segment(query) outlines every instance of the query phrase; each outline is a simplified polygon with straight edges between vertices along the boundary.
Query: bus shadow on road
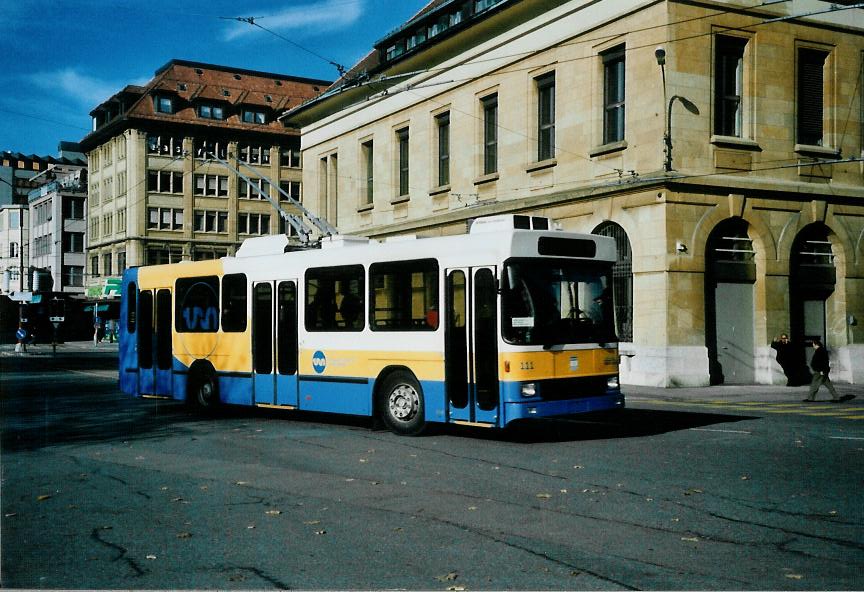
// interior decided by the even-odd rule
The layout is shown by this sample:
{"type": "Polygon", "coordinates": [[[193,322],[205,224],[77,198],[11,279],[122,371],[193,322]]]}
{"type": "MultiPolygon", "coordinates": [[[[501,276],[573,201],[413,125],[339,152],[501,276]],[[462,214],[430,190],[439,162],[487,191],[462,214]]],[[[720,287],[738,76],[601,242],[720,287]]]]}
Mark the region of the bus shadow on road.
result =
{"type": "Polygon", "coordinates": [[[489,439],[498,439],[521,443],[532,443],[578,441],[645,437],[695,428],[759,419],[755,416],[663,410],[625,409],[609,413],[588,414],[563,418],[531,420],[515,422],[502,432],[491,432],[487,430],[471,429],[472,435],[489,439]]]}

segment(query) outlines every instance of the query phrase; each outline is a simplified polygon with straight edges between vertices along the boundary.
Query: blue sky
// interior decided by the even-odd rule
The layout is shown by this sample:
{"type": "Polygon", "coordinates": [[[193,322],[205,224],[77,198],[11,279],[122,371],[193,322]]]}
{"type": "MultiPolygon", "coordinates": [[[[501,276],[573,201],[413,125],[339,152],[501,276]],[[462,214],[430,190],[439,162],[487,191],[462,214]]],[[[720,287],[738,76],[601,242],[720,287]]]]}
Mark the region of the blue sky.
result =
{"type": "Polygon", "coordinates": [[[337,78],[337,71],[327,60],[349,67],[369,52],[373,43],[411,17],[428,0],[260,0],[252,2],[237,0],[0,0],[0,117],[0,149],[44,156],[55,155],[60,140],[78,141],[90,131],[90,110],[128,84],[142,84],[151,79],[157,69],[173,58],[328,80],[337,78]],[[251,17],[278,36],[245,23],[219,17],[251,17]],[[281,36],[327,59],[321,59],[285,41],[281,36]]]}

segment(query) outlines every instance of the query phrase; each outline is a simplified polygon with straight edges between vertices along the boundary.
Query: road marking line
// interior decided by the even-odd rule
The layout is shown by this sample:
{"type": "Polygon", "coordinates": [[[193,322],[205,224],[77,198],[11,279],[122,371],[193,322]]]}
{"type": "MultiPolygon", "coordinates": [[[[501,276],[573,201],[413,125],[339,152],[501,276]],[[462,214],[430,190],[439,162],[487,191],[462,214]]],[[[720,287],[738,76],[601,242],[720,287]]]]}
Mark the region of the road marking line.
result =
{"type": "Polygon", "coordinates": [[[749,431],[735,430],[711,429],[703,428],[688,428],[692,431],[718,432],[723,433],[729,433],[749,435],[753,433],[749,431]]]}
{"type": "Polygon", "coordinates": [[[68,369],[70,370],[65,370],[66,372],[88,376],[105,377],[110,377],[116,375],[116,371],[109,370],[90,372],[68,369]]]}
{"type": "Polygon", "coordinates": [[[864,441],[864,437],[854,437],[842,436],[844,437],[836,436],[830,436],[829,439],[847,440],[864,441]]]}

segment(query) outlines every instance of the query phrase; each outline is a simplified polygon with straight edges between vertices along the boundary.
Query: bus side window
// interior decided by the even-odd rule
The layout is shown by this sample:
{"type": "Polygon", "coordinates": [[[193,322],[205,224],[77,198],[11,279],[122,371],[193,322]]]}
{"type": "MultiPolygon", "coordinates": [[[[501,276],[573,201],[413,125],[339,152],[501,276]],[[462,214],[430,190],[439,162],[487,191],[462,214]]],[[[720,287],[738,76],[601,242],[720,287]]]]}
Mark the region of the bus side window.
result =
{"type": "Polygon", "coordinates": [[[314,268],[307,270],[305,278],[306,295],[305,306],[305,326],[308,331],[362,331],[365,325],[364,310],[364,269],[362,264],[327,268],[314,268]]]}
{"type": "Polygon", "coordinates": [[[126,321],[127,325],[127,332],[131,334],[135,333],[136,329],[137,301],[138,291],[135,283],[129,283],[127,287],[127,317],[126,321]]]}
{"type": "Polygon", "coordinates": [[[225,275],[222,280],[222,309],[221,320],[223,332],[242,332],[246,330],[247,320],[247,279],[245,274],[239,273],[225,275]]]}
{"type": "Polygon", "coordinates": [[[438,262],[434,259],[417,260],[379,263],[370,265],[370,327],[376,331],[435,331],[438,327],[438,262]]]}

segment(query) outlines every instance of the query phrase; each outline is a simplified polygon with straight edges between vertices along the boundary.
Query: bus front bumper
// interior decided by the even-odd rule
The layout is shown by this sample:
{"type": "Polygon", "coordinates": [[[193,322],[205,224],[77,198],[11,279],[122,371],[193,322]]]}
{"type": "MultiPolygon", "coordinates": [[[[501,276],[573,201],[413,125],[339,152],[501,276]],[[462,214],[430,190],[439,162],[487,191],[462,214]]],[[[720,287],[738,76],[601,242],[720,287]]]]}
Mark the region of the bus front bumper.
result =
{"type": "Polygon", "coordinates": [[[544,418],[620,409],[625,408],[625,399],[623,394],[619,392],[595,397],[586,397],[562,400],[542,401],[504,402],[504,425],[513,421],[523,419],[544,418]]]}

